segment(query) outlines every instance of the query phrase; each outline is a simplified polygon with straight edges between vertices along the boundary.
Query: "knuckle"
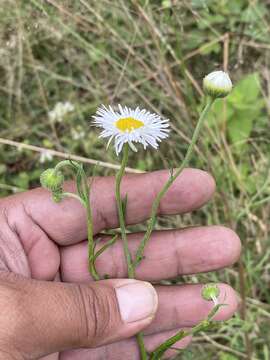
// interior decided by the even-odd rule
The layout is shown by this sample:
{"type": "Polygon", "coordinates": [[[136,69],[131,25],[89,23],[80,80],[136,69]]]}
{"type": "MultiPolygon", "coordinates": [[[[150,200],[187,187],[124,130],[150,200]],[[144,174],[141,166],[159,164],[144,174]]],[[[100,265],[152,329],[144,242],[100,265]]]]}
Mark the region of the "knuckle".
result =
{"type": "Polygon", "coordinates": [[[105,286],[85,285],[81,284],[77,286],[77,292],[79,299],[79,306],[81,323],[80,328],[80,341],[83,346],[95,346],[101,343],[103,338],[108,336],[115,325],[117,321],[117,316],[118,310],[114,292],[112,288],[105,286]]]}

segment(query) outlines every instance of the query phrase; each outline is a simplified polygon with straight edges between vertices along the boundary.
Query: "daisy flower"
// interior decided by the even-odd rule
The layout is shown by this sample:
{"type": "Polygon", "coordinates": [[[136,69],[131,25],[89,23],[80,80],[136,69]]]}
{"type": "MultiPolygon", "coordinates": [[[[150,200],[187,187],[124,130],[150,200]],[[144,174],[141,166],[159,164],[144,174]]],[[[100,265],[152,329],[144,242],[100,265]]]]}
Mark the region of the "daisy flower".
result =
{"type": "Polygon", "coordinates": [[[169,129],[169,119],[163,119],[158,115],[141,108],[132,109],[127,107],[123,107],[119,104],[117,110],[114,110],[111,106],[107,107],[103,105],[99,107],[96,114],[93,118],[94,119],[93,123],[94,125],[103,129],[100,135],[101,138],[109,138],[108,146],[114,138],[115,149],[117,156],[121,151],[124,144],[127,142],[133,151],[138,151],[133,143],[141,143],[145,149],[149,145],[156,149],[157,149],[160,141],[168,137],[169,129]]]}

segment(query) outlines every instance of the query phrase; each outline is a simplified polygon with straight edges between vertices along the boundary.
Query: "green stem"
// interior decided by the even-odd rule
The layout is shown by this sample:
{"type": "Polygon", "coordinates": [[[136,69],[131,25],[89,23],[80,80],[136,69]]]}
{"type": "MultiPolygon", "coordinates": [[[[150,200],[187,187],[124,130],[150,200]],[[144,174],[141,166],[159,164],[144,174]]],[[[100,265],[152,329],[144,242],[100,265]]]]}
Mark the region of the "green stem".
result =
{"type": "Polygon", "coordinates": [[[194,148],[199,136],[199,134],[205,119],[211,107],[215,100],[214,98],[210,98],[207,103],[202,113],[201,114],[193,134],[191,141],[184,159],[181,165],[174,174],[172,174],[161,190],[158,194],[153,203],[151,211],[150,218],[147,228],[146,232],[140,244],[136,253],[135,266],[139,264],[143,257],[144,249],[149,240],[157,219],[157,213],[161,199],[165,195],[169,188],[189,162],[191,158],[194,148]]]}
{"type": "Polygon", "coordinates": [[[218,311],[225,304],[219,304],[214,306],[212,310],[209,313],[206,319],[203,320],[198,324],[190,330],[186,331],[181,330],[176,334],[168,339],[154,350],[151,354],[150,356],[150,360],[160,360],[165,352],[177,342],[190,335],[194,336],[195,335],[202,331],[204,331],[208,329],[211,324],[212,326],[214,316],[216,315],[218,311]]]}
{"type": "Polygon", "coordinates": [[[102,246],[99,250],[95,252],[94,257],[95,260],[107,249],[115,243],[118,237],[118,235],[117,233],[114,237],[107,241],[107,243],[104,243],[106,244],[102,246]]]}
{"type": "Polygon", "coordinates": [[[64,197],[69,197],[73,198],[77,200],[85,207],[85,203],[83,199],[82,199],[77,195],[73,193],[67,192],[63,192],[62,195],[64,197]]]}
{"type": "Polygon", "coordinates": [[[116,186],[115,190],[117,206],[118,210],[119,223],[120,225],[124,251],[127,264],[128,273],[128,277],[130,278],[134,278],[134,267],[132,261],[131,255],[128,246],[128,242],[126,233],[125,220],[125,216],[123,208],[123,204],[120,191],[121,182],[124,174],[126,165],[127,165],[128,157],[129,145],[125,143],[123,151],[123,156],[120,168],[116,175],[116,186]]]}
{"type": "Polygon", "coordinates": [[[148,357],[145,347],[143,338],[143,334],[144,333],[140,332],[136,335],[137,342],[139,347],[140,353],[140,360],[147,360],[148,358],[148,357]]]}
{"type": "Polygon", "coordinates": [[[95,255],[95,250],[94,237],[93,228],[92,213],[90,201],[90,191],[87,178],[86,175],[83,170],[82,177],[83,192],[85,195],[85,203],[87,215],[87,227],[88,249],[88,257],[89,271],[95,281],[100,280],[100,277],[96,270],[95,263],[96,258],[95,255]]]}
{"type": "Polygon", "coordinates": [[[100,280],[100,278],[98,274],[95,266],[95,262],[96,258],[94,252],[95,248],[94,246],[93,231],[92,216],[91,209],[89,201],[88,200],[86,209],[87,211],[87,226],[88,246],[88,255],[89,267],[89,271],[95,281],[100,280]]]}
{"type": "Polygon", "coordinates": [[[56,173],[58,171],[63,167],[68,166],[74,168],[74,166],[71,161],[72,160],[62,160],[64,161],[60,161],[55,167],[54,169],[56,173]]]}
{"type": "Polygon", "coordinates": [[[82,166],[80,166],[77,162],[73,162],[70,160],[64,160],[55,165],[54,171],[57,172],[62,168],[66,166],[71,167],[74,172],[76,177],[77,191],[79,195],[69,192],[65,192],[61,195],[71,197],[78,200],[83,205],[86,210],[87,220],[87,227],[88,249],[88,257],[89,271],[92,276],[93,280],[101,280],[97,272],[95,265],[95,261],[97,257],[95,254],[95,249],[93,229],[92,213],[91,209],[90,200],[90,190],[87,177],[84,171],[82,166]]]}
{"type": "MultiPolygon", "coordinates": [[[[120,188],[122,179],[123,178],[128,159],[129,145],[125,143],[123,151],[123,156],[120,168],[116,175],[116,186],[115,190],[116,194],[116,199],[118,211],[119,222],[121,230],[121,234],[122,238],[124,251],[127,264],[128,274],[128,278],[134,278],[135,276],[134,270],[134,266],[128,246],[128,242],[126,233],[125,220],[125,212],[123,208],[123,202],[121,196],[120,188]]],[[[147,360],[148,357],[146,351],[143,339],[143,333],[139,332],[136,336],[141,356],[141,360],[147,360]]]]}

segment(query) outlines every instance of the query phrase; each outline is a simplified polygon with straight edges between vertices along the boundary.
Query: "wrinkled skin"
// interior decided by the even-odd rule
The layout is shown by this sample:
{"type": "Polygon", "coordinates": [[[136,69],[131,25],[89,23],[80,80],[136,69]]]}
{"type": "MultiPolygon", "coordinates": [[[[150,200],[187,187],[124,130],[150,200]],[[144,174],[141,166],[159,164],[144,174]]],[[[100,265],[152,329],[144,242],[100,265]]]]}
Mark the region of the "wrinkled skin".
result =
{"type": "MultiPolygon", "coordinates": [[[[66,199],[58,204],[52,202],[49,191],[40,188],[5,198],[0,200],[0,308],[0,359],[33,359],[37,358],[66,360],[73,359],[119,359],[134,360],[139,359],[135,338],[125,338],[131,334],[112,335],[109,330],[103,329],[85,334],[84,328],[86,320],[101,323],[105,315],[90,304],[80,314],[73,308],[77,298],[80,309],[80,292],[86,285],[94,292],[102,291],[103,287],[93,283],[88,272],[87,260],[86,225],[85,211],[75,199],[66,199]]],[[[197,227],[154,232],[145,250],[145,258],[137,269],[137,278],[147,281],[155,282],[185,274],[193,274],[221,269],[234,263],[238,259],[240,252],[240,242],[238,236],[231,230],[222,226],[195,226],[197,227]]],[[[205,317],[213,305],[202,299],[200,294],[202,285],[198,284],[194,285],[185,284],[176,286],[156,286],[159,303],[157,313],[144,330],[147,349],[151,350],[180,329],[192,327],[205,317]]],[[[186,169],[176,181],[162,200],[159,209],[159,215],[169,215],[186,213],[198,209],[209,201],[215,190],[215,184],[213,178],[205,172],[193,169],[186,169]]],[[[137,224],[148,218],[153,200],[169,175],[166,170],[147,174],[126,176],[123,181],[122,193],[128,192],[127,220],[128,224],[137,224]]],[[[118,227],[117,212],[114,196],[114,178],[95,178],[92,188],[91,202],[95,235],[105,229],[118,227]]],[[[120,239],[97,260],[97,269],[100,274],[109,274],[113,278],[127,278],[127,272],[120,239]]],[[[222,308],[216,316],[217,321],[230,318],[238,307],[238,298],[233,289],[225,284],[220,284],[221,293],[219,297],[220,301],[226,300],[227,306],[222,308]]],[[[142,236],[139,232],[129,235],[130,250],[134,253],[142,236]]],[[[115,321],[119,323],[119,319],[111,310],[107,313],[109,326],[115,321]]],[[[176,345],[180,348],[186,347],[191,340],[187,338],[176,345]]],[[[74,184],[70,182],[65,185],[67,190],[74,191],[74,184]]],[[[135,326],[132,330],[133,334],[142,329],[135,326]]],[[[114,296],[112,292],[112,296],[106,296],[108,303],[114,296]]],[[[168,353],[168,357],[175,354],[173,350],[168,353]]],[[[100,309],[107,309],[110,303],[100,309]]],[[[86,325],[91,331],[91,324],[86,325]]]]}

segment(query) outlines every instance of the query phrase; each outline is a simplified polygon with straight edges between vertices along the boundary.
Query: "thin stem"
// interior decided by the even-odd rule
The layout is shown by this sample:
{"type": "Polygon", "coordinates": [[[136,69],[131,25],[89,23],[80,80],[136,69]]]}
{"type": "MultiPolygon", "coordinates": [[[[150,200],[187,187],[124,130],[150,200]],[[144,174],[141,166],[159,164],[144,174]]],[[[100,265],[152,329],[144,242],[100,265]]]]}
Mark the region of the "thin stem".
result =
{"type": "Polygon", "coordinates": [[[88,200],[86,209],[87,211],[87,224],[88,244],[88,255],[89,267],[89,271],[95,281],[100,280],[100,277],[96,270],[95,263],[96,258],[94,252],[95,249],[94,244],[93,234],[92,217],[91,209],[89,201],[88,200]]]}
{"type": "Polygon", "coordinates": [[[205,119],[211,107],[215,100],[214,98],[210,98],[207,103],[202,113],[201,114],[193,134],[191,141],[184,159],[181,165],[174,174],[172,174],[161,190],[158,194],[153,203],[151,211],[150,218],[146,232],[140,244],[136,253],[135,266],[139,264],[143,257],[144,249],[149,240],[157,219],[157,214],[160,202],[163,196],[165,195],[169,188],[180,174],[185,167],[186,167],[190,160],[201,129],[205,119]]]}
{"type": "MultiPolygon", "coordinates": [[[[128,272],[128,278],[135,278],[134,266],[128,246],[128,242],[126,233],[125,220],[125,212],[123,206],[124,205],[121,196],[120,188],[122,179],[124,174],[128,159],[129,145],[125,143],[123,151],[123,156],[120,168],[116,175],[116,189],[115,187],[117,205],[118,211],[119,222],[121,230],[121,234],[122,238],[124,251],[127,264],[128,272]]],[[[147,360],[148,358],[143,339],[143,333],[139,332],[136,336],[141,357],[141,360],[147,360]]]]}
{"type": "Polygon", "coordinates": [[[212,326],[214,316],[216,315],[218,311],[225,304],[218,304],[213,307],[213,308],[209,313],[206,319],[203,320],[190,330],[186,331],[181,330],[176,334],[168,339],[154,350],[151,354],[150,356],[150,360],[160,360],[163,354],[177,342],[190,335],[194,336],[200,332],[208,329],[211,324],[212,326]]]}
{"type": "Polygon", "coordinates": [[[77,195],[73,193],[67,192],[63,192],[62,195],[64,197],[69,197],[73,198],[77,200],[85,207],[87,207],[84,205],[86,205],[84,201],[77,195]]]}
{"type": "Polygon", "coordinates": [[[95,281],[100,280],[100,277],[96,269],[95,264],[96,257],[95,256],[95,250],[94,237],[93,228],[92,213],[90,201],[90,190],[85,172],[83,170],[82,175],[82,180],[83,192],[85,195],[85,201],[87,216],[87,226],[88,248],[88,257],[89,271],[95,281]]]}
{"type": "Polygon", "coordinates": [[[82,166],[80,166],[77,162],[73,162],[70,160],[63,160],[56,165],[54,169],[56,173],[62,168],[66,166],[70,166],[75,174],[76,179],[77,191],[79,195],[69,192],[65,192],[61,195],[71,197],[78,200],[83,205],[86,210],[87,220],[87,226],[88,248],[88,257],[89,271],[92,276],[93,280],[100,280],[100,278],[95,267],[95,263],[97,256],[95,256],[95,249],[93,229],[92,213],[91,209],[90,200],[90,190],[87,177],[82,166]]]}
{"type": "Polygon", "coordinates": [[[74,165],[73,165],[71,160],[62,160],[64,161],[60,161],[55,167],[55,169],[54,167],[55,172],[59,171],[62,167],[69,166],[73,168],[74,168],[74,165]]]}
{"type": "Polygon", "coordinates": [[[98,250],[94,255],[94,259],[95,261],[98,257],[99,256],[107,249],[115,243],[118,237],[118,235],[117,233],[114,237],[107,241],[107,243],[98,250]]]}
{"type": "Polygon", "coordinates": [[[147,352],[146,351],[144,342],[143,338],[143,334],[144,333],[140,332],[136,335],[137,342],[139,347],[140,353],[140,360],[147,360],[148,358],[147,352]]]}
{"type": "Polygon", "coordinates": [[[121,230],[121,234],[122,238],[124,251],[127,264],[128,272],[128,277],[130,278],[134,278],[134,267],[132,261],[131,255],[128,246],[128,242],[126,233],[125,220],[125,216],[123,208],[123,203],[121,197],[120,188],[122,179],[124,174],[128,159],[128,154],[129,148],[128,144],[125,144],[124,147],[123,152],[123,156],[120,168],[116,175],[116,185],[115,189],[116,199],[118,211],[119,222],[121,230]]]}

